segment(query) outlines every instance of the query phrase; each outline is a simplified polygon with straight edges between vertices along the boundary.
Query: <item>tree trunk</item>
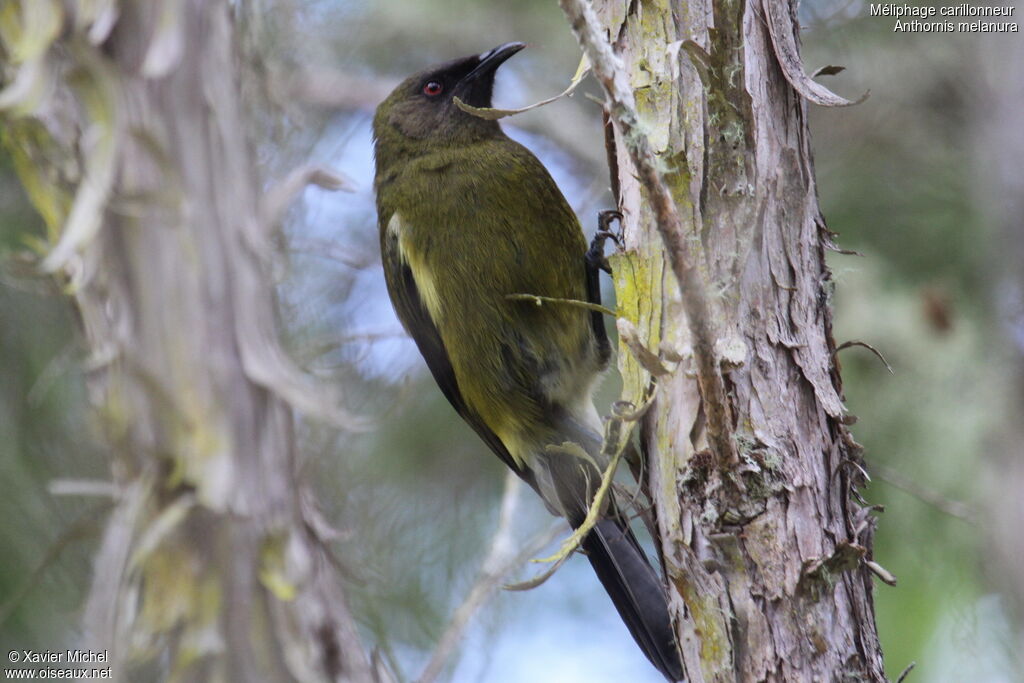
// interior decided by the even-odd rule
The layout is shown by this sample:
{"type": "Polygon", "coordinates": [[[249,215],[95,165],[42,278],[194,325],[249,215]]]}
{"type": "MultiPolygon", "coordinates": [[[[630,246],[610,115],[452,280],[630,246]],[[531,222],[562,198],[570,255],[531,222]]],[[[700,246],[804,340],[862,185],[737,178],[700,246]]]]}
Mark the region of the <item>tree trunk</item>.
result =
{"type": "Polygon", "coordinates": [[[268,276],[274,208],[263,202],[241,107],[239,66],[245,63],[228,0],[183,0],[179,2],[64,2],[60,0],[23,0],[2,17],[5,88],[0,94],[7,143],[28,192],[48,224],[50,244],[40,246],[42,269],[61,279],[77,305],[91,357],[90,395],[108,440],[116,497],[99,549],[83,623],[83,648],[108,652],[113,678],[128,681],[158,670],[166,680],[299,681],[378,681],[360,642],[306,486],[298,482],[291,401],[337,405],[336,396],[324,402],[283,356],[274,330],[273,287],[268,276]]]}
{"type": "Polygon", "coordinates": [[[806,77],[799,56],[795,5],[783,0],[706,0],[689,3],[595,1],[596,17],[584,0],[561,1],[608,95],[608,112],[614,124],[613,182],[624,219],[624,249],[612,262],[620,319],[620,365],[627,395],[637,406],[654,396],[641,428],[651,491],[688,681],[885,681],[874,617],[871,568],[885,574],[870,558],[874,520],[854,489],[864,479],[859,449],[847,429],[829,305],[832,283],[824,259],[831,237],[819,212],[806,116],[807,100],[826,105],[849,104],[806,77]],[[639,345],[661,356],[653,362],[639,345]],[[601,55],[609,40],[614,50],[601,55]]]}

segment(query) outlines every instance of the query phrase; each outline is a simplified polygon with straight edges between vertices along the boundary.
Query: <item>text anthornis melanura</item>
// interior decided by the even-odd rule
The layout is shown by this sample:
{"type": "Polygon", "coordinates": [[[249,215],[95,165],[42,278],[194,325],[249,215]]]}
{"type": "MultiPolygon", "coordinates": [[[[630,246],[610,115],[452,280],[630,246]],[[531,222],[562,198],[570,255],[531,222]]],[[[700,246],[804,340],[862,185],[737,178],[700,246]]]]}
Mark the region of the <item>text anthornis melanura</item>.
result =
{"type": "MultiPolygon", "coordinates": [[[[577,454],[545,450],[570,440],[581,445],[600,467],[601,422],[592,402],[592,390],[610,352],[600,315],[577,306],[508,299],[518,293],[573,300],[599,299],[596,270],[585,262],[587,245],[577,218],[545,168],[529,150],[505,136],[498,123],[465,113],[452,98],[477,107],[490,107],[496,69],[525,45],[511,42],[484,53],[445,63],[409,77],[377,108],[374,122],[377,202],[382,255],[388,290],[400,320],[417,344],[442,392],[460,415],[508,466],[540,494],[549,509],[577,527],[582,523],[602,472],[577,454]]],[[[663,587],[613,500],[604,506],[602,519],[582,543],[588,558],[633,636],[651,662],[671,681],[683,677],[663,587]]]]}

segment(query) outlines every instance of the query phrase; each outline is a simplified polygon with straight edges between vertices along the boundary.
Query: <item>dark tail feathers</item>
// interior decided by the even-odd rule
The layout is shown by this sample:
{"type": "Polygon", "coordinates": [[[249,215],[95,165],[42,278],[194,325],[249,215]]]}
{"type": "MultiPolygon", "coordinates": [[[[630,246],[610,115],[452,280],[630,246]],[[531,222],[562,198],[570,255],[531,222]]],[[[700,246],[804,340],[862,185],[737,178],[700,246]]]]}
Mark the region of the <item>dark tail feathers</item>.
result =
{"type": "Polygon", "coordinates": [[[612,600],[618,612],[635,640],[650,662],[670,681],[681,681],[683,676],[681,659],[676,644],[664,588],[661,581],[647,560],[632,532],[614,519],[605,519],[598,522],[582,543],[597,576],[612,600]]]}

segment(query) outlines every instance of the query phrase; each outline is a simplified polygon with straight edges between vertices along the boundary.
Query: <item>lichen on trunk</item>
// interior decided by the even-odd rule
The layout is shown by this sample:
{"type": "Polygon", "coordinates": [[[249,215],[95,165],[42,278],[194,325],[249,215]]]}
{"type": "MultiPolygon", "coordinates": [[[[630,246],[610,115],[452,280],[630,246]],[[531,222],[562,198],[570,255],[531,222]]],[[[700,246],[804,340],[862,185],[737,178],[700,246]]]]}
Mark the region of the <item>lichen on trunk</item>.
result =
{"type": "Polygon", "coordinates": [[[638,399],[657,385],[656,402],[645,417],[642,430],[660,536],[689,681],[885,680],[873,611],[870,560],[874,517],[855,492],[862,479],[860,450],[848,432],[831,325],[831,279],[824,258],[832,240],[819,211],[806,115],[807,97],[832,105],[848,102],[829,98],[793,74],[798,42],[794,7],[785,0],[706,0],[684,4],[654,1],[593,3],[632,91],[640,132],[652,148],[683,225],[686,248],[709,299],[710,321],[695,323],[687,313],[687,296],[674,274],[651,199],[651,188],[635,165],[635,132],[618,121],[612,104],[620,209],[624,215],[624,250],[612,260],[619,314],[630,322],[647,348],[678,362],[673,373],[656,378],[624,343],[618,354],[627,397],[638,399]],[[695,324],[707,325],[724,385],[727,406],[715,406],[695,365],[695,324]],[[728,415],[728,437],[739,462],[723,462],[709,430],[709,410],[728,415]]]}

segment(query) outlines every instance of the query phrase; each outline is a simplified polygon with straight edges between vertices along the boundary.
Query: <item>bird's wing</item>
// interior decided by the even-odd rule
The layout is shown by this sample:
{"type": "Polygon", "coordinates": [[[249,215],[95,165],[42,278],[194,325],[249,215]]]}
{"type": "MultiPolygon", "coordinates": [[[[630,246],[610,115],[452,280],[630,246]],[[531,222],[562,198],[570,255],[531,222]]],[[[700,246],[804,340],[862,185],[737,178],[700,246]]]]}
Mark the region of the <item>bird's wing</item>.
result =
{"type": "MultiPolygon", "coordinates": [[[[412,270],[401,258],[397,231],[381,229],[381,247],[386,283],[398,317],[415,342],[441,391],[460,416],[468,423],[504,463],[532,486],[536,486],[531,473],[518,465],[500,439],[466,403],[459,389],[454,370],[440,334],[423,301],[412,270]]],[[[386,226],[392,217],[380,215],[381,225],[386,226]]]]}

